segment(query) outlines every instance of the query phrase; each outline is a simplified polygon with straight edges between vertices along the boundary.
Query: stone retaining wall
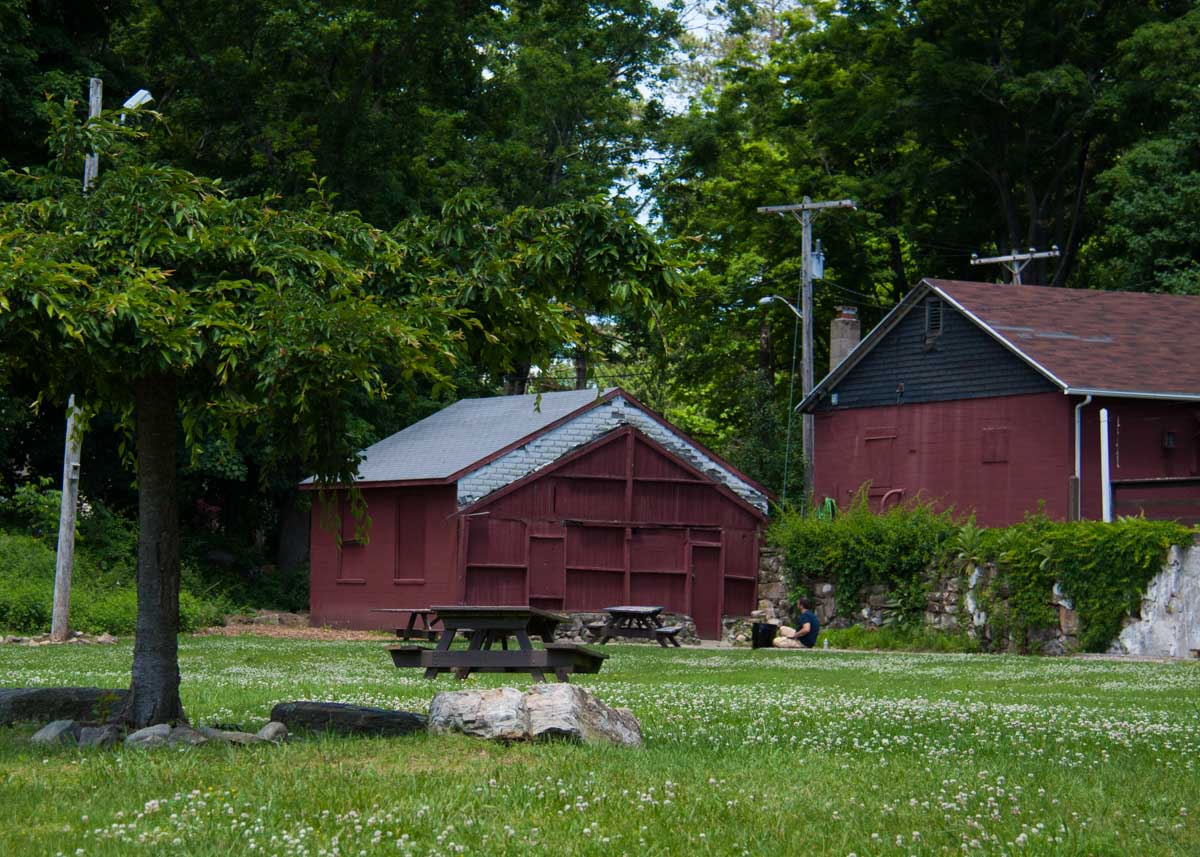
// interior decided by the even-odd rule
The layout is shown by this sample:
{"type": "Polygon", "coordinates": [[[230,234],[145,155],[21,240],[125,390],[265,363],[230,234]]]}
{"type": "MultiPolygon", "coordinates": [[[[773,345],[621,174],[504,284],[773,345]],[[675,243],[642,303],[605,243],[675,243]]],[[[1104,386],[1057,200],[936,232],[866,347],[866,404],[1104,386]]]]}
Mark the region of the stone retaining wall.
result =
{"type": "MultiPolygon", "coordinates": [[[[1109,650],[1114,653],[1175,657],[1186,657],[1200,649],[1200,541],[1189,548],[1172,547],[1162,572],[1150,583],[1137,616],[1127,617],[1122,632],[1109,650]]],[[[979,596],[991,582],[997,570],[991,565],[970,569],[964,575],[930,576],[922,620],[927,627],[951,633],[962,632],[977,638],[991,651],[1010,651],[1016,647],[1011,639],[994,639],[992,624],[979,596]]],[[[749,641],[752,621],[790,624],[794,614],[788,597],[782,552],[774,548],[764,548],[760,555],[759,606],[750,619],[727,618],[724,623],[725,639],[736,644],[749,641]]],[[[856,624],[880,628],[891,613],[891,593],[885,585],[865,587],[852,616],[838,614],[835,585],[831,580],[811,579],[804,582],[815,612],[825,628],[838,628],[856,624]]],[[[1055,626],[1030,633],[1030,650],[1044,654],[1059,655],[1078,650],[1079,618],[1071,602],[1056,585],[1050,602],[1058,614],[1055,626]]]]}

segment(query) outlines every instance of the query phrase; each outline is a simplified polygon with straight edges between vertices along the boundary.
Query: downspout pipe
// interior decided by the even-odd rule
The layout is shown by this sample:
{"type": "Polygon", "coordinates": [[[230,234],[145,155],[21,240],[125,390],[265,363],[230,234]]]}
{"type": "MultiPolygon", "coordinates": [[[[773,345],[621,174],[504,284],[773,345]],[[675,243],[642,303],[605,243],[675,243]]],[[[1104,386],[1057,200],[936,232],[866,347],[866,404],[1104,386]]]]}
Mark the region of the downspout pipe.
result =
{"type": "Polygon", "coordinates": [[[1101,451],[1101,477],[1102,521],[1107,522],[1112,522],[1112,504],[1109,441],[1109,414],[1107,408],[1101,408],[1100,413],[1101,451]]]}
{"type": "Polygon", "coordinates": [[[1082,508],[1081,463],[1081,435],[1082,431],[1081,422],[1081,410],[1093,401],[1093,396],[1089,394],[1076,405],[1074,411],[1074,475],[1080,487],[1080,504],[1082,508]]]}

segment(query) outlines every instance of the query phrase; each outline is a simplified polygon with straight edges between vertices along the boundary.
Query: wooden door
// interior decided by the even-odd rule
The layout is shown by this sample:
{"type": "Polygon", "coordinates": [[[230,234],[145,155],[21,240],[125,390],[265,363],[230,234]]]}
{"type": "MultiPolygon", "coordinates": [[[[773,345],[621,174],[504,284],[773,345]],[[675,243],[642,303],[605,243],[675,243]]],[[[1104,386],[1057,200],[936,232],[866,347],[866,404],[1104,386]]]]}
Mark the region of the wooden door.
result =
{"type": "Polygon", "coordinates": [[[529,542],[529,601],[534,606],[561,610],[565,591],[565,551],[563,537],[551,537],[531,536],[529,542]]]}
{"type": "Polygon", "coordinates": [[[720,545],[698,544],[691,544],[689,554],[689,572],[691,576],[692,610],[692,617],[696,624],[698,636],[705,639],[719,639],[721,627],[722,591],[721,568],[721,549],[720,545]]]}

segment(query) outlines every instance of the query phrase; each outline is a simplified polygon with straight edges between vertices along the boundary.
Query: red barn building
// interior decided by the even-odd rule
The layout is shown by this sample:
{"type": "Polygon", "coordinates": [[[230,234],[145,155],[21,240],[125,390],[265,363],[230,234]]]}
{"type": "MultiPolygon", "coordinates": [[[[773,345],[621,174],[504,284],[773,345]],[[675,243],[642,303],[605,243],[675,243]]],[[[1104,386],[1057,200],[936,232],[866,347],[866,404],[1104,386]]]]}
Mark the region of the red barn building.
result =
{"type": "Polygon", "coordinates": [[[345,490],[335,491],[341,531],[321,523],[321,504],[315,503],[311,542],[311,622],[359,629],[393,627],[395,620],[370,608],[422,608],[437,604],[526,605],[561,611],[595,611],[614,604],[658,605],[693,618],[701,637],[718,638],[723,616],[747,616],[755,606],[759,542],[767,511],[768,492],[623,392],[617,389],[462,400],[365,450],[357,478],[370,516],[369,539],[358,542],[345,490]]]}
{"type": "Polygon", "coordinates": [[[925,279],[799,405],[815,417],[815,496],[832,497],[843,505],[865,484],[875,509],[918,496],[964,512],[974,510],[981,525],[996,526],[1015,522],[1044,503],[1046,513],[1058,519],[1072,516],[1072,483],[1078,484],[1082,517],[1101,518],[1104,485],[1101,478],[1100,411],[1108,411],[1110,483],[1113,515],[1134,514],[1196,522],[1200,513],[1200,297],[999,285],[925,279]]]}

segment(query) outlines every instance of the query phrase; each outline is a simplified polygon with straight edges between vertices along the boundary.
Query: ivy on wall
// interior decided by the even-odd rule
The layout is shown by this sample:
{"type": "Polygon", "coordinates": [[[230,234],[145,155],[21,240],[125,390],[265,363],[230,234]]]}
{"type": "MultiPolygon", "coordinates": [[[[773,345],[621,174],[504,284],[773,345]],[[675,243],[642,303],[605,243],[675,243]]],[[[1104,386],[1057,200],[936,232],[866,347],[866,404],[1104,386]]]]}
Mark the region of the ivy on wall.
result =
{"type": "Polygon", "coordinates": [[[945,553],[946,544],[958,530],[949,513],[934,512],[930,507],[914,504],[894,507],[880,516],[870,512],[865,494],[861,494],[846,510],[831,520],[796,513],[784,514],[771,528],[768,539],[784,550],[788,584],[793,595],[804,591],[804,581],[815,578],[834,581],[839,615],[851,615],[857,609],[860,591],[868,585],[885,584],[892,590],[898,612],[905,617],[915,617],[923,610],[926,590],[926,573],[932,564],[945,553]]]}
{"type": "Polygon", "coordinates": [[[891,592],[896,614],[902,621],[919,621],[929,580],[967,572],[974,567],[992,563],[997,571],[976,596],[989,615],[993,639],[1011,639],[1022,651],[1028,648],[1030,635],[1056,625],[1055,583],[1073,603],[1079,619],[1079,646],[1086,651],[1105,651],[1120,631],[1122,618],[1137,609],[1150,581],[1161,571],[1169,546],[1191,544],[1195,531],[1173,522],[1124,517],[1113,523],[1092,521],[1056,522],[1039,513],[1007,528],[980,529],[970,520],[957,524],[949,514],[916,504],[894,508],[881,515],[872,514],[862,496],[842,515],[831,520],[787,513],[772,526],[768,540],[784,549],[787,580],[793,594],[801,593],[809,579],[831,580],[835,586],[839,615],[855,615],[865,586],[884,584],[891,592]]]}

